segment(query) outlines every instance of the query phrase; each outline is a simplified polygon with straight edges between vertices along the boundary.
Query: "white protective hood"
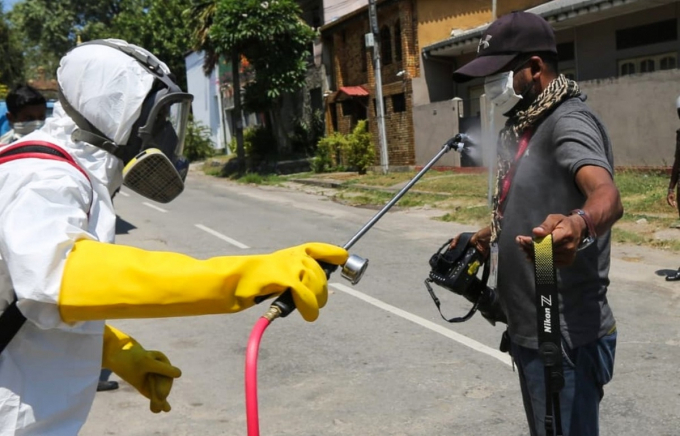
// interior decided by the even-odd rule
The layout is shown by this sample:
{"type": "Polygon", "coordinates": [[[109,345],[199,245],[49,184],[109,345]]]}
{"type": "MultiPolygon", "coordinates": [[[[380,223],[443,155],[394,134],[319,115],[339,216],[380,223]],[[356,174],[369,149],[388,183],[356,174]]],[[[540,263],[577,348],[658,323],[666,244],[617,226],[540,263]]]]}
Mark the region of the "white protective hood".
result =
{"type": "Polygon", "coordinates": [[[134,58],[114,48],[95,44],[77,47],[62,58],[57,73],[59,85],[69,103],[92,124],[117,144],[126,144],[134,123],[140,114],[143,101],[152,88],[154,77],[143,68],[134,58]]]}

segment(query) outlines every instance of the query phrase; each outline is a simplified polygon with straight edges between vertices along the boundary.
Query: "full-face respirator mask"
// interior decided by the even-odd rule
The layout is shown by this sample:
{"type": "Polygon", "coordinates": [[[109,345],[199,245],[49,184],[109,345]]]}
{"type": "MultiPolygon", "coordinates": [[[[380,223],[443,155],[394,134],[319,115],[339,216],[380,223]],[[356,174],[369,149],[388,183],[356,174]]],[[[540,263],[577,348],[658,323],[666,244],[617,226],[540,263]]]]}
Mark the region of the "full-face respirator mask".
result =
{"type": "Polygon", "coordinates": [[[450,249],[451,240],[447,241],[429,260],[431,270],[425,282],[426,287],[442,316],[447,322],[454,323],[468,321],[478,310],[493,326],[497,322],[507,323],[506,317],[500,305],[495,291],[486,285],[489,273],[489,266],[484,264],[484,257],[482,253],[469,243],[473,233],[462,233],[455,247],[450,249]],[[439,300],[429,283],[434,283],[455,294],[462,296],[472,303],[473,307],[465,316],[448,319],[442,314],[439,300]],[[483,268],[482,279],[478,277],[479,268],[483,268]]]}
{"type": "Polygon", "coordinates": [[[188,160],[182,155],[190,106],[193,99],[192,95],[184,92],[176,85],[167,66],[146,50],[119,40],[108,39],[90,41],[78,46],[91,45],[101,45],[116,49],[135,59],[154,79],[151,89],[142,103],[140,114],[132,127],[130,134],[125,144],[117,144],[91,123],[70,104],[59,86],[59,99],[65,111],[78,127],[72,134],[72,141],[82,141],[103,149],[121,159],[124,164],[123,177],[123,184],[133,191],[147,198],[162,203],[168,203],[178,196],[184,189],[184,183],[188,170],[188,160]]]}

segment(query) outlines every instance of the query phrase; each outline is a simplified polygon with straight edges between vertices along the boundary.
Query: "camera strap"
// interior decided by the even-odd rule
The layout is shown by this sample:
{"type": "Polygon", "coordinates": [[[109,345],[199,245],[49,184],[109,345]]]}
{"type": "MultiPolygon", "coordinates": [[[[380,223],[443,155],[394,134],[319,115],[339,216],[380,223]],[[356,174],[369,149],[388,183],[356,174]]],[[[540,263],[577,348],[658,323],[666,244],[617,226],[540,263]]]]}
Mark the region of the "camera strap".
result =
{"type": "Polygon", "coordinates": [[[553,256],[552,234],[545,237],[534,240],[536,300],[539,354],[543,361],[545,369],[546,397],[546,406],[545,427],[547,436],[563,436],[562,430],[559,392],[565,385],[562,364],[562,354],[560,328],[558,291],[553,256]]]}
{"type": "Polygon", "coordinates": [[[478,309],[482,294],[480,294],[473,306],[467,314],[461,317],[456,317],[448,319],[442,313],[440,300],[438,298],[435,294],[433,289],[429,283],[435,282],[431,278],[425,279],[425,285],[439,312],[442,318],[446,321],[450,323],[457,323],[464,322],[470,319],[475,313],[478,309]]]}

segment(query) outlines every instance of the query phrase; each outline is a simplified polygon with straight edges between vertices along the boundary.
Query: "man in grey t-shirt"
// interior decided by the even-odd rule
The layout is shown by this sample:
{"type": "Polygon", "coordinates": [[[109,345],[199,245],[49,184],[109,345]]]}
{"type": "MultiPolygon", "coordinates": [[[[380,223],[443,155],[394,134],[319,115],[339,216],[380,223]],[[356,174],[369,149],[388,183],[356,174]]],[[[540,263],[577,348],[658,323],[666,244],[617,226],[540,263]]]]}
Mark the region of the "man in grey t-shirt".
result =
{"type": "Polygon", "coordinates": [[[538,352],[536,300],[532,256],[534,239],[552,234],[558,288],[565,386],[559,393],[563,435],[582,436],[597,435],[599,431],[599,403],[603,395],[603,387],[612,377],[616,339],[615,320],[606,298],[610,257],[610,228],[623,214],[619,193],[613,181],[613,157],[608,135],[599,120],[586,105],[577,83],[557,74],[557,54],[554,34],[549,24],[536,14],[516,12],[502,17],[490,25],[480,41],[477,58],[454,73],[454,81],[464,81],[476,77],[485,78],[485,93],[496,109],[509,118],[499,138],[499,169],[492,224],[476,233],[470,243],[491,256],[497,256],[497,271],[491,273],[490,286],[496,287],[502,307],[507,317],[512,356],[517,364],[527,418],[532,436],[545,436],[546,395],[543,363],[538,352]]]}

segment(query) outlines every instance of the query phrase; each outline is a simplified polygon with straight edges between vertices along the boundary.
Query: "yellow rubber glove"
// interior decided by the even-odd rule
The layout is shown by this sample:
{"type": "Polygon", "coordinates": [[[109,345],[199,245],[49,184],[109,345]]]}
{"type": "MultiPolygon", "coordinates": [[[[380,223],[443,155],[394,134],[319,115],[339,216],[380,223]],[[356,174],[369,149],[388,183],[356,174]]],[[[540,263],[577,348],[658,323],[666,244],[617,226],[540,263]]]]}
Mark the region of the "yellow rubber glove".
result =
{"type": "Polygon", "coordinates": [[[167,399],[172,387],[173,379],[181,376],[180,369],[171,365],[167,357],[162,352],[145,350],[136,340],[122,332],[105,324],[102,366],[109,369],[138,390],[141,394],[150,399],[150,409],[153,413],[168,412],[172,409],[167,399]]]}
{"type": "Polygon", "coordinates": [[[319,243],[309,243],[264,255],[221,257],[199,260],[177,253],[147,251],[131,247],[83,240],[76,243],[66,261],[59,298],[59,308],[62,319],[67,322],[114,319],[189,316],[237,312],[252,306],[256,297],[280,294],[290,288],[297,308],[305,320],[314,321],[327,300],[327,280],[324,272],[316,260],[338,265],[347,261],[348,253],[340,247],[319,243]]]}

